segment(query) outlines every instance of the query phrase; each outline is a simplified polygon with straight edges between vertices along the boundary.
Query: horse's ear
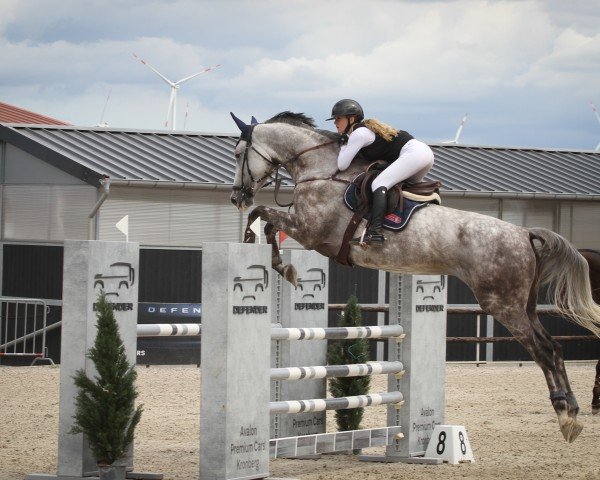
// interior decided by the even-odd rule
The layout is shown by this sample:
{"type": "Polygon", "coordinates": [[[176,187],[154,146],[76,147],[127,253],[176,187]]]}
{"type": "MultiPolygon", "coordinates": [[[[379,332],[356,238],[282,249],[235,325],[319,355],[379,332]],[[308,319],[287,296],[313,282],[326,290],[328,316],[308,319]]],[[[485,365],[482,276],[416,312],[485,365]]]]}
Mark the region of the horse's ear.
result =
{"type": "Polygon", "coordinates": [[[240,130],[242,135],[245,139],[248,135],[250,128],[250,127],[237,117],[231,112],[230,113],[231,115],[236,124],[240,130]]]}
{"type": "Polygon", "coordinates": [[[254,125],[259,123],[255,117],[253,115],[251,118],[251,124],[254,125]]]}

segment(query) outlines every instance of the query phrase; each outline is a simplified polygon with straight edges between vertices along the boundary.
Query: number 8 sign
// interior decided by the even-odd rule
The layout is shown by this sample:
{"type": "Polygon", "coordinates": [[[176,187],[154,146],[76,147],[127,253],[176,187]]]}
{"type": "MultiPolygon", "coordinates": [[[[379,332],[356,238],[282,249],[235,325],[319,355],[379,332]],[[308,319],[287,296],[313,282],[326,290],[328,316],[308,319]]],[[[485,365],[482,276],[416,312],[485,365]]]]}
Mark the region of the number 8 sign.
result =
{"type": "Polygon", "coordinates": [[[424,458],[436,458],[452,464],[464,463],[469,462],[474,463],[475,461],[465,428],[464,426],[450,425],[437,425],[432,433],[424,458]]]}

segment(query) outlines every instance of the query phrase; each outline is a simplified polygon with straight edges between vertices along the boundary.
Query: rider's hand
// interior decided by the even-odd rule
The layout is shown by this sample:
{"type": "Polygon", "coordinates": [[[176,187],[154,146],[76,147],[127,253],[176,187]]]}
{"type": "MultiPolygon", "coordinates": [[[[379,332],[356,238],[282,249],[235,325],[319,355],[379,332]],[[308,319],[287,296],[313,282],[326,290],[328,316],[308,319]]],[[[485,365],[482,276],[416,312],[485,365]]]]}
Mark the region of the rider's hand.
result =
{"type": "Polygon", "coordinates": [[[344,133],[343,135],[342,133],[338,141],[338,142],[340,146],[346,145],[348,141],[348,135],[344,133]]]}

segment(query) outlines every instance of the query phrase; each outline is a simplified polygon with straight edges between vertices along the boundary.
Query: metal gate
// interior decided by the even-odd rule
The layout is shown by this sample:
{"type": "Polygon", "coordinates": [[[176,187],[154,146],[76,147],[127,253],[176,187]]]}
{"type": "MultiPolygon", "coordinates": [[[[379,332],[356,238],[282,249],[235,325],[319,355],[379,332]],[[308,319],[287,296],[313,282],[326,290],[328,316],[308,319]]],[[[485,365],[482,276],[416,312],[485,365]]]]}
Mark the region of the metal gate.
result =
{"type": "Polygon", "coordinates": [[[31,366],[39,361],[47,361],[54,365],[53,360],[48,355],[46,344],[46,337],[47,327],[46,322],[47,306],[45,301],[38,299],[7,297],[0,297],[0,360],[4,357],[34,357],[31,366]]]}

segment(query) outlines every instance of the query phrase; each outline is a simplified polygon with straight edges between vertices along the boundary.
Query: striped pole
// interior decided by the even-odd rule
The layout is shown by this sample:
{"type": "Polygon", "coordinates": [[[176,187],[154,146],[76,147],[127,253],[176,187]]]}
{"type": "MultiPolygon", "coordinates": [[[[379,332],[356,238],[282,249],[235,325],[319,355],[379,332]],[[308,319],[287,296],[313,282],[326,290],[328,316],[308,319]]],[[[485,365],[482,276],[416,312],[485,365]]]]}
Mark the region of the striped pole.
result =
{"type": "Polygon", "coordinates": [[[197,336],[201,334],[201,324],[137,324],[137,337],[175,336],[197,336]]]}
{"type": "Polygon", "coordinates": [[[331,339],[381,338],[394,337],[403,335],[403,328],[399,325],[391,326],[352,327],[313,328],[271,328],[271,340],[308,340],[331,339]]]}
{"type": "Polygon", "coordinates": [[[382,374],[397,373],[403,371],[403,366],[401,362],[370,362],[365,364],[336,365],[330,366],[292,367],[282,368],[272,368],[270,372],[271,380],[294,380],[317,379],[336,377],[351,377],[382,374]]]}
{"type": "Polygon", "coordinates": [[[291,401],[269,402],[269,409],[271,414],[279,413],[288,414],[303,412],[313,412],[329,410],[352,409],[378,405],[399,403],[403,401],[403,396],[401,392],[384,392],[364,395],[323,399],[315,399],[295,401],[291,401]]]}
{"type": "MultiPolygon", "coordinates": [[[[315,328],[289,328],[271,327],[271,340],[305,340],[338,339],[375,338],[382,338],[397,337],[403,335],[403,328],[399,325],[394,325],[390,326],[350,327],[315,328]]],[[[196,336],[201,335],[201,324],[195,323],[188,324],[137,324],[137,337],[174,336],[196,336]]]]}

